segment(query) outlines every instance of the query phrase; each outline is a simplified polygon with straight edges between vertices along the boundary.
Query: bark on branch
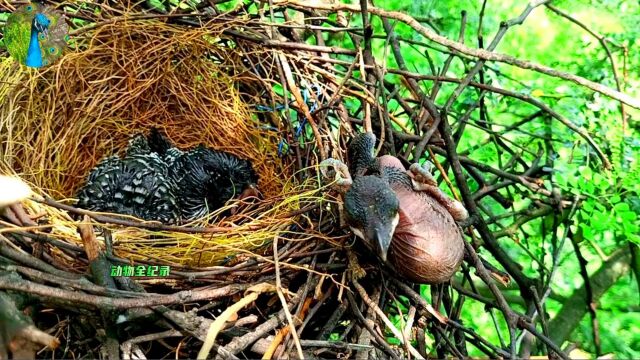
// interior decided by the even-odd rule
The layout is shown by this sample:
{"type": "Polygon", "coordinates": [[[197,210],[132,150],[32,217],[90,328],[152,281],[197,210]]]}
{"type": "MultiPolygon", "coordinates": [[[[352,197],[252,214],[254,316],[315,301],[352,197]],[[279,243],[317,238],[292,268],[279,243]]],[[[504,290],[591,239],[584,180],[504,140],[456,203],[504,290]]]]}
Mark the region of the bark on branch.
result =
{"type": "MultiPolygon", "coordinates": [[[[549,331],[553,342],[560,345],[567,340],[573,331],[578,325],[587,312],[586,295],[585,283],[580,288],[576,289],[572,295],[566,300],[558,314],[553,319],[549,325],[549,331]]],[[[590,278],[590,283],[593,294],[593,301],[596,302],[618,279],[629,271],[631,254],[625,249],[620,249],[611,255],[603,264],[590,278]]]]}

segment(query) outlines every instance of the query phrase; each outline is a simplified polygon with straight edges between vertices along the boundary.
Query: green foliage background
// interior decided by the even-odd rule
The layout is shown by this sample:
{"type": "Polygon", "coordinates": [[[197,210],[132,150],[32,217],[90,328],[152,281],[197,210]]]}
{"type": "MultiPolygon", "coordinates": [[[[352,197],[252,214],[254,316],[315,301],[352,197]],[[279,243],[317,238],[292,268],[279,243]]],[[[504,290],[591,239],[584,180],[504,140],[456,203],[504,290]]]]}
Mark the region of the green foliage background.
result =
{"type": "MultiPolygon", "coordinates": [[[[533,153],[545,143],[535,136],[553,133],[554,173],[544,186],[551,190],[551,181],[566,195],[585,196],[569,226],[586,260],[589,273],[594,273],[614,250],[622,248],[629,252],[630,243],[640,244],[640,136],[640,112],[625,106],[627,124],[623,127],[620,103],[562,80],[499,63],[486,64],[488,83],[537,98],[578,126],[585,128],[602,148],[615,168],[605,171],[594,152],[578,135],[554,121],[530,123],[520,127],[520,134],[509,138],[513,143],[527,148],[533,153]]],[[[611,64],[604,49],[594,36],[542,6],[535,9],[522,25],[511,28],[495,51],[548,66],[616,88],[611,64]]],[[[636,98],[640,96],[640,55],[637,50],[640,43],[640,4],[636,1],[553,1],[554,5],[608,40],[622,84],[622,91],[636,98]]],[[[613,353],[616,358],[640,358],[640,328],[639,297],[636,268],[616,282],[596,303],[603,354],[613,353]]],[[[457,39],[460,31],[461,11],[466,11],[467,23],[464,37],[466,46],[477,47],[482,1],[447,1],[429,0],[413,1],[378,0],[374,3],[379,8],[407,12],[449,39],[457,39]]],[[[541,230],[552,221],[551,215],[528,223],[515,236],[501,239],[501,245],[525,268],[524,273],[535,278],[541,267],[531,260],[530,253],[550,263],[550,234],[541,230]]],[[[552,295],[546,304],[551,320],[567,299],[583,282],[571,242],[567,240],[560,254],[559,266],[552,285],[552,295]]],[[[508,333],[499,313],[485,310],[483,304],[467,301],[462,318],[466,323],[495,344],[508,340],[508,333]]],[[[493,94],[486,98],[489,118],[497,131],[538,110],[534,106],[493,94]]],[[[523,1],[487,1],[481,30],[486,46],[496,33],[501,22],[518,16],[527,5],[523,1]]],[[[468,151],[471,158],[496,167],[505,162],[490,144],[487,134],[468,127],[458,147],[460,153],[468,151]]],[[[408,46],[402,51],[411,72],[431,74],[430,61],[439,70],[446,59],[446,55],[435,51],[425,54],[408,46]]],[[[591,321],[587,313],[570,337],[580,349],[595,357],[591,321]]],[[[395,66],[394,56],[385,56],[385,35],[381,22],[374,19],[374,33],[380,37],[374,43],[374,56],[395,66]]],[[[425,43],[430,42],[404,24],[397,23],[394,30],[405,39],[425,43]]],[[[468,104],[477,101],[477,91],[467,89],[454,107],[454,112],[464,113],[468,104]]],[[[474,64],[455,58],[449,71],[452,77],[460,77],[474,64]]],[[[524,312],[517,291],[506,290],[505,294],[514,308],[524,312]]],[[[515,197],[514,209],[526,209],[531,200],[513,193],[515,197]]],[[[439,94],[439,105],[448,97],[456,84],[447,84],[439,94]]],[[[348,39],[327,37],[327,45],[336,44],[349,48],[348,39]]],[[[352,26],[361,26],[361,19],[352,18],[352,26]]],[[[389,105],[392,112],[399,106],[391,101],[389,105]]],[[[481,356],[480,352],[471,350],[470,355],[481,356]]],[[[403,319],[396,315],[394,320],[401,324],[403,319]]],[[[477,109],[472,117],[478,119],[477,109]]],[[[423,296],[429,297],[426,287],[423,296]]]]}

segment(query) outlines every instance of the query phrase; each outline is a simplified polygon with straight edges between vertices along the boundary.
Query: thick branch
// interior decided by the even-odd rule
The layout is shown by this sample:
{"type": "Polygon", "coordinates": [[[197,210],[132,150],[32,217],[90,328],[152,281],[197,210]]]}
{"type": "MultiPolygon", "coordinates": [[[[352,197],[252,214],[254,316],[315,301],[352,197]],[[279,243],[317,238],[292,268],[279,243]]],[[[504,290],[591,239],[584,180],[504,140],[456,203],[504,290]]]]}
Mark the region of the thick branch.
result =
{"type": "MultiPolygon", "coordinates": [[[[585,283],[580,288],[576,289],[572,295],[565,301],[563,306],[559,312],[549,324],[549,332],[554,343],[561,344],[568,339],[572,332],[576,328],[587,311],[585,283]]],[[[593,301],[596,302],[618,279],[629,271],[630,253],[625,249],[620,249],[610,256],[608,260],[590,278],[593,295],[593,301]]]]}
{"type": "Polygon", "coordinates": [[[113,298],[93,295],[46,286],[22,279],[15,273],[6,275],[0,276],[0,289],[19,291],[47,298],[67,300],[105,309],[121,309],[145,307],[159,305],[175,304],[193,301],[210,300],[229,296],[245,289],[247,286],[236,284],[214,289],[209,289],[205,288],[186,291],[182,291],[168,295],[159,295],[154,297],[129,299],[117,298],[113,298]]]}

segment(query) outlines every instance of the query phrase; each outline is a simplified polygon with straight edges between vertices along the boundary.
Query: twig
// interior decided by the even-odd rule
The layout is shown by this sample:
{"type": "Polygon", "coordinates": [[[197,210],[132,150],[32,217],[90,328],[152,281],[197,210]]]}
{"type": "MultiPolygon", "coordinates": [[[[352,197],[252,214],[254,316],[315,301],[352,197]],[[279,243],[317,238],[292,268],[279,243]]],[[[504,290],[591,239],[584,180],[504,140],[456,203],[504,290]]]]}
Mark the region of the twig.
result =
{"type": "MultiPolygon", "coordinates": [[[[492,255],[498,259],[508,272],[515,280],[519,284],[522,291],[527,291],[532,284],[532,280],[530,279],[520,271],[518,264],[513,261],[498,245],[490,230],[483,219],[480,215],[476,204],[472,197],[471,192],[464,176],[458,155],[456,149],[456,144],[453,142],[451,128],[445,115],[439,125],[439,128],[445,142],[446,152],[448,156],[455,176],[456,182],[459,187],[466,208],[471,216],[475,216],[477,219],[476,228],[480,234],[484,242],[485,247],[490,251],[492,255]]],[[[515,356],[515,343],[515,335],[512,338],[512,355],[515,356]]],[[[508,306],[502,309],[504,311],[508,310],[508,306]]]]}
{"type": "Polygon", "coordinates": [[[57,348],[61,342],[57,338],[46,333],[40,330],[33,325],[30,319],[25,316],[17,308],[13,300],[5,292],[0,292],[0,319],[3,319],[0,323],[0,331],[2,335],[0,338],[0,356],[4,359],[8,359],[5,346],[7,346],[12,353],[12,358],[29,357],[35,357],[35,350],[41,346],[47,346],[53,349],[57,348]]]}
{"type": "MultiPolygon", "coordinates": [[[[447,320],[447,325],[450,325],[472,336],[472,338],[476,340],[480,343],[493,351],[500,356],[504,357],[508,357],[509,353],[502,350],[493,345],[485,339],[477,334],[474,330],[467,328],[450,319],[447,320]]],[[[424,309],[425,313],[431,313],[426,309],[432,306],[430,304],[411,288],[402,282],[396,281],[395,285],[403,292],[420,307],[424,309]]],[[[477,343],[472,341],[475,345],[477,343]]]]}
{"type": "Polygon", "coordinates": [[[491,291],[496,298],[499,307],[503,314],[509,329],[510,337],[510,358],[516,358],[516,351],[515,346],[516,342],[515,329],[517,325],[517,315],[512,311],[502,294],[496,286],[488,272],[484,267],[473,248],[469,244],[465,242],[465,247],[473,262],[478,274],[481,278],[488,286],[491,291]]]}
{"type": "MultiPolygon", "coordinates": [[[[123,342],[121,346],[123,360],[130,360],[133,358],[131,353],[133,345],[141,343],[146,342],[162,339],[170,337],[175,337],[184,336],[181,331],[173,330],[167,330],[167,331],[156,333],[135,337],[123,342]]],[[[176,356],[179,356],[178,351],[176,351],[176,356]]]]}
{"type": "Polygon", "coordinates": [[[283,307],[284,313],[290,327],[290,332],[292,336],[300,359],[304,359],[302,348],[300,344],[300,340],[297,333],[294,322],[282,290],[282,286],[280,276],[280,272],[278,254],[278,236],[276,236],[273,241],[273,254],[275,266],[276,278],[276,287],[277,293],[283,307]]]}
{"type": "Polygon", "coordinates": [[[331,341],[309,340],[301,340],[301,345],[304,347],[315,347],[328,348],[339,349],[362,350],[370,350],[374,348],[369,345],[365,345],[349,343],[344,342],[340,341],[331,341]]]}
{"type": "Polygon", "coordinates": [[[364,301],[369,307],[373,308],[376,313],[385,324],[392,332],[397,339],[404,345],[407,346],[411,355],[419,359],[423,359],[422,355],[410,344],[405,344],[405,340],[401,332],[395,327],[384,313],[378,306],[378,305],[372,302],[365,290],[358,282],[357,280],[353,279],[352,282],[354,286],[364,301]]]}
{"type": "Polygon", "coordinates": [[[244,307],[257,299],[259,294],[266,292],[272,292],[276,290],[273,285],[265,284],[259,284],[247,289],[248,294],[236,303],[229,307],[212,322],[210,326],[205,340],[198,354],[197,359],[206,359],[208,356],[210,351],[215,343],[215,340],[218,334],[223,328],[226,322],[234,315],[244,307]]]}
{"type": "Polygon", "coordinates": [[[375,330],[371,324],[366,320],[358,308],[354,296],[349,292],[345,292],[354,313],[359,320],[382,347],[386,354],[395,360],[399,360],[400,358],[396,353],[387,343],[375,330]]]}
{"type": "MultiPolygon", "coordinates": [[[[387,11],[374,7],[369,7],[368,11],[373,14],[383,17],[395,19],[404,22],[422,35],[431,40],[449,48],[464,54],[488,61],[502,62],[511,65],[528,70],[532,70],[550,76],[559,78],[570,81],[624,103],[635,108],[640,109],[640,100],[605,86],[575,75],[562,72],[546,66],[518,59],[514,57],[481,49],[470,48],[466,46],[439,35],[421,24],[409,15],[403,13],[392,11],[387,11]]],[[[301,3],[297,1],[287,0],[276,0],[273,4],[282,5],[288,5],[298,8],[312,8],[324,10],[360,12],[359,7],[345,4],[313,3],[301,3]]],[[[549,0],[533,2],[532,7],[538,6],[549,0]]]]}
{"type": "Polygon", "coordinates": [[[346,311],[348,304],[346,301],[340,303],[336,309],[327,320],[325,324],[320,331],[316,339],[318,340],[322,340],[326,339],[329,335],[335,328],[340,320],[344,312],[346,311]]]}
{"type": "Polygon", "coordinates": [[[518,320],[519,327],[524,329],[535,335],[539,339],[547,346],[551,348],[555,353],[563,359],[568,360],[570,359],[552,340],[537,331],[534,326],[527,321],[522,316],[518,320]]]}
{"type": "MultiPolygon", "coordinates": [[[[545,315],[544,309],[537,292],[536,288],[533,285],[531,288],[531,293],[532,293],[535,306],[540,318],[540,322],[542,327],[543,333],[546,337],[549,337],[549,331],[547,321],[545,315]]],[[[552,354],[552,348],[547,344],[547,350],[548,354],[552,354]]]]}
{"type": "MultiPolygon", "coordinates": [[[[211,233],[224,232],[229,230],[229,228],[223,227],[197,227],[177,226],[165,225],[158,223],[151,222],[133,221],[125,220],[117,218],[98,214],[94,212],[73,207],[73,206],[62,204],[50,198],[45,198],[42,203],[67,211],[81,215],[86,215],[96,221],[104,223],[110,223],[125,226],[160,231],[169,231],[189,233],[211,233]]],[[[259,229],[259,227],[251,227],[250,225],[249,229],[259,229]]]]}
{"type": "Polygon", "coordinates": [[[227,345],[218,349],[218,355],[226,358],[227,356],[220,350],[224,349],[224,352],[230,354],[234,355],[246,348],[259,339],[263,337],[274,329],[285,320],[284,310],[282,310],[265,322],[255,328],[252,332],[234,339],[227,345]]]}
{"type": "MultiPolygon", "coordinates": [[[[596,304],[594,300],[594,296],[591,283],[587,269],[587,262],[583,256],[580,246],[571,229],[569,229],[568,236],[573,246],[575,254],[577,258],[580,269],[580,273],[584,282],[584,287],[586,294],[586,306],[591,318],[593,337],[594,345],[596,352],[596,356],[600,356],[602,352],[599,333],[598,322],[596,310],[596,304]]],[[[539,313],[542,318],[543,313],[539,313]]]]}
{"type": "MultiPolygon", "coordinates": [[[[580,21],[549,3],[545,4],[545,6],[558,15],[565,18],[583,29],[598,40],[598,41],[604,49],[611,64],[612,74],[616,84],[616,88],[619,92],[623,91],[621,82],[613,55],[607,43],[607,38],[597,33],[580,21]]],[[[625,107],[621,102],[620,107],[622,126],[622,135],[625,136],[625,134],[627,123],[625,107]]]]}
{"type": "MultiPolygon", "coordinates": [[[[360,332],[357,338],[357,343],[363,345],[369,345],[374,335],[369,331],[364,331],[360,326],[360,332]]],[[[375,325],[377,316],[373,307],[368,307],[363,315],[364,315],[364,321],[373,327],[375,325]]],[[[372,295],[372,302],[379,303],[382,294],[381,292],[382,284],[377,284],[374,288],[372,295]]],[[[349,267],[356,270],[359,266],[357,259],[352,251],[347,252],[350,264],[349,267]]],[[[354,358],[357,360],[367,360],[372,356],[371,351],[359,351],[354,358]]],[[[351,274],[349,279],[351,279],[360,275],[351,274]]],[[[357,304],[358,306],[357,310],[360,311],[361,304],[357,304]]],[[[340,338],[343,339],[346,335],[346,331],[344,336],[340,338]]],[[[353,306],[350,300],[349,303],[353,306]]]]}
{"type": "Polygon", "coordinates": [[[71,279],[78,279],[82,277],[82,275],[69,273],[59,269],[31,255],[26,253],[13,245],[11,241],[2,235],[0,233],[0,254],[17,262],[26,266],[51,274],[64,278],[71,279]]]}
{"type": "Polygon", "coordinates": [[[278,57],[284,73],[286,81],[292,94],[296,100],[299,106],[310,125],[314,134],[317,147],[321,157],[320,161],[327,159],[327,155],[322,143],[322,138],[319,132],[316,122],[311,114],[307,105],[303,99],[301,93],[294,80],[289,64],[285,55],[279,52],[278,57]]]}

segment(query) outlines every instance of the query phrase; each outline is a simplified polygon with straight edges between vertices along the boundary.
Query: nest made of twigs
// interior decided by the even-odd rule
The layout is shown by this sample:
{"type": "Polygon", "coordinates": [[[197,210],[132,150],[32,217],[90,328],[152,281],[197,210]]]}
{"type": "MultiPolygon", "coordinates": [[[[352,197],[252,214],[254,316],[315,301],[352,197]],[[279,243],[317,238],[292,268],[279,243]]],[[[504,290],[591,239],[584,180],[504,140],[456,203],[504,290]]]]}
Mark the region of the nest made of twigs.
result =
{"type": "MultiPolygon", "coordinates": [[[[132,134],[148,131],[152,127],[160,127],[177,146],[187,148],[203,143],[251,161],[260,178],[258,186],[264,200],[229,217],[217,217],[235,203],[217,211],[207,218],[187,224],[181,229],[148,225],[141,227],[132,219],[130,226],[103,225],[112,235],[115,254],[123,258],[202,267],[214,265],[234,253],[256,249],[280,234],[293,230],[296,223],[301,230],[297,215],[305,202],[317,197],[317,185],[295,180],[294,166],[278,156],[278,135],[265,131],[255,119],[249,104],[256,96],[256,79],[243,71],[243,54],[224,41],[222,31],[240,24],[215,22],[196,29],[165,24],[160,21],[145,21],[110,23],[95,26],[86,33],[85,50],[69,53],[52,67],[42,70],[27,69],[8,57],[0,63],[0,152],[0,172],[18,174],[33,187],[38,195],[57,199],[62,203],[73,204],[72,198],[91,170],[104,156],[122,152],[132,134]],[[201,233],[195,227],[208,227],[201,233]]],[[[42,216],[41,227],[48,230],[52,237],[73,244],[82,244],[76,228],[78,224],[67,210],[32,200],[27,204],[30,214],[42,216]]],[[[75,263],[73,257],[52,246],[51,251],[57,261],[71,265],[75,263]]]]}
{"type": "MultiPolygon", "coordinates": [[[[32,314],[38,328],[61,339],[63,346],[38,355],[52,357],[195,358],[201,350],[219,358],[352,358],[428,358],[465,357],[511,358],[521,354],[568,358],[560,347],[570,334],[546,332],[566,321],[576,321],[559,332],[576,328],[580,319],[569,305],[588,291],[576,286],[569,302],[541,311],[558,285],[560,269],[575,269],[577,264],[564,262],[565,241],[581,197],[556,186],[555,174],[571,168],[553,143],[575,141],[568,162],[595,152],[606,169],[610,162],[585,128],[572,121],[555,97],[531,96],[532,73],[515,78],[502,72],[504,64],[566,80],[636,107],[638,102],[605,86],[565,72],[491,50],[513,26],[529,26],[524,20],[547,2],[529,3],[517,18],[502,20],[489,47],[480,49],[445,36],[428,16],[421,19],[361,2],[275,0],[271,1],[114,1],[45,1],[66,13],[78,48],[49,69],[25,69],[9,59],[0,64],[0,172],[19,173],[39,194],[58,199],[26,202],[28,213],[41,217],[38,226],[24,228],[0,220],[0,273],[0,309],[7,309],[4,291],[23,295],[9,315],[32,314]],[[464,200],[472,216],[464,231],[473,246],[466,247],[469,257],[451,283],[428,287],[407,282],[350,241],[336,242],[355,238],[338,222],[339,206],[325,206],[337,193],[319,190],[313,166],[328,157],[344,159],[348,140],[360,131],[374,131],[380,154],[396,155],[405,165],[430,159],[437,167],[436,179],[464,200]],[[105,155],[121,151],[130,135],[157,124],[182,148],[204,143],[251,160],[258,171],[263,200],[228,218],[217,217],[173,228],[88,214],[106,230],[99,256],[79,244],[78,228],[94,230],[72,216],[79,211],[67,205],[89,170],[105,155]],[[170,277],[116,277],[112,285],[107,266],[124,262],[171,264],[170,277]],[[366,269],[366,276],[357,281],[353,275],[356,261],[366,269]],[[115,325],[107,315],[114,311],[130,320],[115,325]],[[236,260],[204,269],[231,254],[240,254],[236,260]],[[116,337],[96,336],[96,329],[112,330],[116,337]],[[541,229],[541,243],[528,237],[537,229],[541,229]],[[434,308],[450,318],[444,322],[432,313],[434,308]],[[254,248],[274,239],[265,253],[254,248]],[[112,237],[117,260],[108,246],[112,237]],[[278,157],[285,138],[284,158],[278,157]]],[[[595,283],[610,269],[629,262],[629,254],[618,248],[593,276],[595,283]]],[[[468,16],[462,15],[460,29],[468,28],[468,16]]],[[[0,1],[0,11],[15,8],[0,1]]]]}

